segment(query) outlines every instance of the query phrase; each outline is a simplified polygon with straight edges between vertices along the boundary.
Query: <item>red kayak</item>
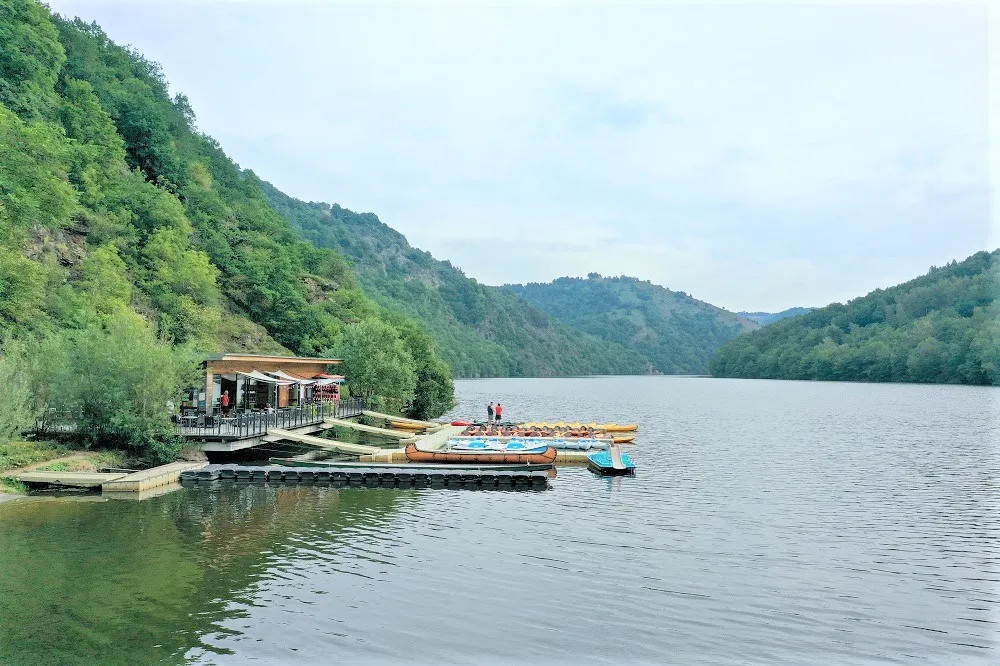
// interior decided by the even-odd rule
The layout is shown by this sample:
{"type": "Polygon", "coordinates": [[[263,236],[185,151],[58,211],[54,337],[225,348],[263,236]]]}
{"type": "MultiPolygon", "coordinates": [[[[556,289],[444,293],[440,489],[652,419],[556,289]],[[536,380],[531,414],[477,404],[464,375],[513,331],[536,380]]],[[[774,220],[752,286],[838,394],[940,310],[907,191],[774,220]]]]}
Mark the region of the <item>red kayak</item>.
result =
{"type": "Polygon", "coordinates": [[[451,421],[451,426],[461,426],[465,427],[473,425],[473,423],[468,421],[461,420],[451,421]]]}

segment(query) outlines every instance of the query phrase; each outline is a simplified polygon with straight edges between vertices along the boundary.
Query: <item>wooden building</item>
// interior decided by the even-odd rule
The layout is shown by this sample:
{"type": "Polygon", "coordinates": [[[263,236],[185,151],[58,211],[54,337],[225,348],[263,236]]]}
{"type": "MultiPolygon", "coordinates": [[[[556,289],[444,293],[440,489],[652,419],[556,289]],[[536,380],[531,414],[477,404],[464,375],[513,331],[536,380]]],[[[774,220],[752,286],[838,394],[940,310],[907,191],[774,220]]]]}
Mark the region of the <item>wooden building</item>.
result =
{"type": "Polygon", "coordinates": [[[273,356],[246,354],[215,354],[207,357],[201,364],[205,371],[205,387],[198,390],[197,407],[209,414],[219,410],[222,394],[228,391],[230,409],[282,408],[312,400],[316,387],[334,382],[339,383],[344,379],[338,375],[327,374],[332,367],[342,363],[340,359],[322,358],[273,356]]]}

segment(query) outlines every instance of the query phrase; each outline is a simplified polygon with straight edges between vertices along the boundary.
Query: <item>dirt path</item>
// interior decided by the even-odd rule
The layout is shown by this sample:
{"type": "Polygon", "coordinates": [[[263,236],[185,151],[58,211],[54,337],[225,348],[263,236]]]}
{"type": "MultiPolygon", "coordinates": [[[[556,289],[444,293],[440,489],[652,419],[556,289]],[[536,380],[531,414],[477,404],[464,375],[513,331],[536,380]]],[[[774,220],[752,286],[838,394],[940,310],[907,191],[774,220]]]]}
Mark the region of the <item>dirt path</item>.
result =
{"type": "Polygon", "coordinates": [[[92,457],[96,454],[91,451],[78,451],[66,456],[55,458],[18,468],[0,471],[0,476],[14,477],[18,474],[37,470],[38,468],[64,462],[71,462],[76,460],[87,459],[92,457]]]}

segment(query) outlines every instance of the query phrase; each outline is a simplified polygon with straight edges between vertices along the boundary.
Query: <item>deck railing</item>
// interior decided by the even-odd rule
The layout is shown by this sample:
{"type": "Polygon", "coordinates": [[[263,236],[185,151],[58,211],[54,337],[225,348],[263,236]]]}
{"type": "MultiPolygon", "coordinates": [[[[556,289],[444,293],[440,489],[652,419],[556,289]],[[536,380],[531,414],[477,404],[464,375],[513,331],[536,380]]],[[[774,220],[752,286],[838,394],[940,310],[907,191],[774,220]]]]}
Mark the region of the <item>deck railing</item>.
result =
{"type": "MultiPolygon", "coordinates": [[[[270,429],[293,429],[318,424],[329,418],[350,418],[361,416],[364,408],[363,400],[358,397],[329,402],[321,402],[293,407],[270,410],[241,411],[233,410],[225,415],[216,410],[211,414],[200,412],[188,412],[179,417],[175,428],[178,434],[186,438],[203,439],[241,439],[262,436],[270,429]]],[[[36,437],[70,437],[80,434],[75,415],[71,413],[51,411],[35,423],[34,433],[36,437]]],[[[120,433],[103,432],[90,434],[100,436],[118,435],[120,433]]]]}
{"type": "Polygon", "coordinates": [[[325,402],[272,410],[234,412],[223,414],[217,411],[212,414],[199,413],[181,417],[177,431],[183,436],[193,438],[223,438],[242,439],[264,435],[270,429],[291,429],[315,425],[331,418],[348,418],[361,416],[364,406],[361,398],[349,398],[331,402],[325,402]]]}

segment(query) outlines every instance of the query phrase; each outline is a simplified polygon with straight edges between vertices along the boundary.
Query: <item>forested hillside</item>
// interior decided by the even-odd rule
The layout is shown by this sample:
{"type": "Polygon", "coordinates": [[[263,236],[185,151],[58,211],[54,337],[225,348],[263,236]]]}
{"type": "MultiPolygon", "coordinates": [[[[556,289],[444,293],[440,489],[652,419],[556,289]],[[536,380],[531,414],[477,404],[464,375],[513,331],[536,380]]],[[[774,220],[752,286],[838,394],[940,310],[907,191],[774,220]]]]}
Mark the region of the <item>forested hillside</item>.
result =
{"type": "Polygon", "coordinates": [[[480,284],[446,261],[438,261],[428,253],[410,246],[405,237],[380,221],[373,213],[359,214],[336,205],[303,202],[285,195],[266,183],[263,188],[273,206],[284,215],[303,236],[322,248],[338,248],[352,261],[357,278],[367,293],[384,306],[405,313],[420,322],[435,340],[443,357],[459,377],[514,376],[545,376],[587,374],[632,374],[646,371],[646,358],[637,350],[589,336],[555,320],[509,290],[480,284]]]}
{"type": "Polygon", "coordinates": [[[799,307],[794,307],[776,313],[760,312],[742,312],[736,313],[745,318],[756,322],[762,325],[768,325],[787,318],[811,312],[815,308],[799,307]]]}
{"type": "Polygon", "coordinates": [[[649,361],[654,371],[666,374],[702,374],[708,371],[707,361],[721,344],[745,331],[756,328],[757,324],[680,292],[675,292],[658,285],[628,277],[604,277],[592,272],[586,279],[564,277],[547,284],[509,285],[508,289],[564,322],[610,343],[625,345],[639,352],[649,361]]]}
{"type": "Polygon", "coordinates": [[[965,260],[930,270],[926,275],[885,290],[877,290],[845,304],[834,304],[803,315],[781,321],[730,341],[719,350],[710,364],[715,376],[795,379],[1000,384],[1000,255],[999,251],[978,253],[965,260]]]}
{"type": "Polygon", "coordinates": [[[191,359],[208,350],[346,354],[346,329],[371,321],[403,347],[404,401],[417,383],[434,387],[437,403],[428,410],[439,413],[451,403],[451,376],[424,332],[403,316],[385,311],[361,291],[343,254],[306,243],[269,204],[256,177],[235,165],[214,140],[196,131],[194,113],[183,95],[170,96],[162,70],[135,52],[112,43],[97,25],[61,18],[33,0],[0,0],[0,339],[8,366],[0,372],[30,383],[17,395],[33,397],[27,411],[46,406],[80,410],[96,423],[126,425],[161,420],[169,393],[189,379],[191,359]],[[143,359],[121,359],[110,353],[116,345],[143,359]],[[160,374],[156,380],[137,369],[150,358],[149,374],[160,374]],[[24,361],[18,373],[8,367],[16,358],[24,361]]]}

